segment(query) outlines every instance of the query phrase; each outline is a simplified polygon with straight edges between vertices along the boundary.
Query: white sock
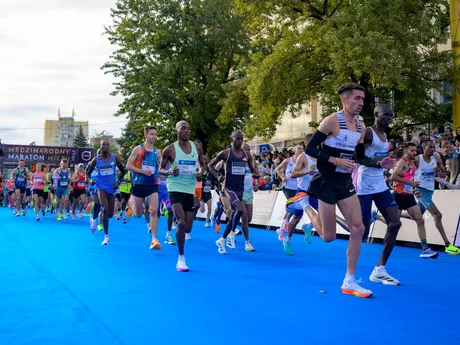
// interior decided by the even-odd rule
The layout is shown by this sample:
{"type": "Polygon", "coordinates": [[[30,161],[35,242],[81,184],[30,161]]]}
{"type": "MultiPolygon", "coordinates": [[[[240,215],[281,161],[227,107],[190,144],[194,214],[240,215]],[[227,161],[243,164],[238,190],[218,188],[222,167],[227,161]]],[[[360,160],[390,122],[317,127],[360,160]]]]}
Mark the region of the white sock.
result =
{"type": "Polygon", "coordinates": [[[376,269],[378,271],[384,270],[385,268],[385,266],[377,266],[376,269]]]}
{"type": "Polygon", "coordinates": [[[166,234],[167,239],[169,237],[171,237],[171,231],[167,231],[166,234]]]}
{"type": "Polygon", "coordinates": [[[350,282],[354,281],[354,275],[352,274],[346,274],[345,279],[346,282],[350,282]]]}

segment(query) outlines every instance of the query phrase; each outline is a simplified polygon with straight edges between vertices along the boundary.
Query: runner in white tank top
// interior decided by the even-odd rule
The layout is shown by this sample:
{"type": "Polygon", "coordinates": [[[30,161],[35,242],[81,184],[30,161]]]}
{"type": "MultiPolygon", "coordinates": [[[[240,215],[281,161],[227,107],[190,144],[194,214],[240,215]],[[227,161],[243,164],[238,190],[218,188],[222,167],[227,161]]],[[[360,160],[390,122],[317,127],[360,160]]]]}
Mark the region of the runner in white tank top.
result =
{"type": "MultiPolygon", "coordinates": [[[[364,105],[365,90],[361,85],[354,83],[346,83],[339,88],[338,94],[343,105],[343,110],[328,116],[321,122],[317,130],[307,144],[306,153],[316,159],[319,172],[312,179],[308,193],[319,199],[321,213],[309,215],[310,220],[319,224],[319,228],[315,227],[319,235],[327,242],[333,241],[336,237],[336,205],[338,205],[349,227],[350,235],[347,253],[347,268],[346,275],[341,288],[343,293],[359,297],[370,297],[373,292],[362,287],[355,281],[354,276],[361,249],[364,226],[361,219],[360,204],[353,185],[351,175],[355,165],[354,156],[360,159],[365,158],[364,135],[365,126],[359,121],[358,117],[364,105]]],[[[382,160],[382,168],[392,168],[395,163],[391,160],[382,160]]],[[[377,162],[372,158],[368,158],[368,165],[378,167],[377,162]]]]}
{"type": "Polygon", "coordinates": [[[438,171],[445,176],[446,172],[440,156],[435,151],[435,145],[433,141],[427,140],[424,145],[424,153],[416,157],[415,164],[417,168],[416,174],[416,178],[419,182],[419,186],[415,188],[418,196],[418,204],[421,210],[422,214],[427,210],[433,216],[436,227],[438,230],[445,243],[445,252],[454,255],[460,254],[460,249],[451,244],[447,237],[442,221],[442,215],[432,199],[434,191],[435,176],[437,171],[438,171]]]}
{"type": "MultiPolygon", "coordinates": [[[[397,205],[386,183],[384,175],[384,168],[366,166],[367,162],[363,160],[358,168],[357,186],[358,188],[357,192],[361,207],[362,219],[365,229],[364,238],[368,237],[370,226],[376,216],[376,212],[371,213],[373,201],[377,208],[382,214],[387,221],[387,232],[384,239],[384,246],[379,260],[370,277],[371,282],[381,283],[388,285],[400,285],[400,282],[387,273],[385,267],[388,260],[394,247],[399,230],[401,226],[400,215],[397,205]]],[[[393,118],[393,111],[389,105],[385,104],[381,104],[374,109],[375,123],[373,127],[366,128],[364,139],[366,157],[382,160],[389,155],[389,147],[385,132],[389,127],[393,118]]]]}

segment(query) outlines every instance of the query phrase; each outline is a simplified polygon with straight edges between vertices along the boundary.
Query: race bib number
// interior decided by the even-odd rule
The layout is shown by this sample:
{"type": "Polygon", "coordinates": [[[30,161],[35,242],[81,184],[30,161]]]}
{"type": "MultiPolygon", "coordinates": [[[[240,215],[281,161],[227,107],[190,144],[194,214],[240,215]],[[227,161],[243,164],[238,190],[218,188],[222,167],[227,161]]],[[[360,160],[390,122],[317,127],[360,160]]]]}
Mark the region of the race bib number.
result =
{"type": "Polygon", "coordinates": [[[41,183],[43,180],[41,176],[37,176],[39,177],[34,177],[34,183],[41,183]]]}
{"type": "Polygon", "coordinates": [[[68,182],[66,181],[61,181],[60,184],[60,186],[66,187],[68,184],[68,182]]]}
{"type": "Polygon", "coordinates": [[[409,184],[405,184],[404,187],[404,193],[408,194],[412,194],[413,192],[413,186],[409,184]]]}
{"type": "Polygon", "coordinates": [[[246,163],[240,162],[233,162],[231,167],[231,171],[232,175],[242,176],[246,174],[246,163]]]}
{"type": "Polygon", "coordinates": [[[17,180],[19,182],[24,182],[25,180],[25,178],[23,177],[18,177],[17,180]]]}
{"type": "MultiPolygon", "coordinates": [[[[342,159],[352,160],[353,158],[353,154],[351,153],[341,153],[339,158],[342,159]]],[[[349,174],[351,173],[347,172],[338,166],[336,168],[336,172],[342,173],[346,173],[349,174]]]]}
{"type": "Polygon", "coordinates": [[[77,185],[79,187],[85,187],[85,183],[83,182],[78,182],[77,185]]]}
{"type": "Polygon", "coordinates": [[[421,177],[424,182],[433,182],[435,177],[435,173],[433,172],[422,172],[421,177]]]}
{"type": "Polygon", "coordinates": [[[114,175],[114,170],[112,166],[113,165],[104,165],[106,166],[101,166],[99,170],[100,170],[101,177],[102,176],[109,176],[114,175]]]}
{"type": "Polygon", "coordinates": [[[211,191],[211,187],[207,185],[206,184],[203,188],[203,192],[206,193],[210,193],[211,191]]]}
{"type": "Polygon", "coordinates": [[[196,161],[182,160],[181,159],[178,163],[179,170],[181,175],[183,175],[190,176],[195,175],[195,171],[196,161]]]}
{"type": "Polygon", "coordinates": [[[387,157],[388,156],[388,152],[375,152],[374,154],[374,158],[378,159],[387,157]]]}
{"type": "Polygon", "coordinates": [[[156,169],[156,165],[155,167],[154,163],[144,161],[142,164],[142,170],[149,170],[153,173],[151,174],[155,174],[156,169]]]}

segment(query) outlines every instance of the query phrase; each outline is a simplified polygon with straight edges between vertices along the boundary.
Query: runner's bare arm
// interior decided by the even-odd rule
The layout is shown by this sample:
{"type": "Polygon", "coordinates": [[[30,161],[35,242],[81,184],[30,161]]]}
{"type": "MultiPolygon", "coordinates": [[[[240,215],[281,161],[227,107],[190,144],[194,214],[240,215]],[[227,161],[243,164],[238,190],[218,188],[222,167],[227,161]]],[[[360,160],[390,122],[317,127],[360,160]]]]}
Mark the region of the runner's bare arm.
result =
{"type": "Polygon", "coordinates": [[[92,182],[91,175],[91,174],[94,170],[96,166],[96,157],[94,157],[91,162],[87,165],[86,172],[87,177],[86,177],[88,182],[92,182]]]}
{"type": "Polygon", "coordinates": [[[200,166],[200,174],[205,174],[206,170],[206,164],[205,157],[203,153],[202,147],[199,145],[194,144],[198,153],[198,162],[200,166]]]}
{"type": "Polygon", "coordinates": [[[284,174],[287,165],[288,165],[290,158],[285,158],[278,166],[275,170],[277,174],[280,178],[282,180],[284,180],[285,176],[285,172],[284,174]]]}
{"type": "Polygon", "coordinates": [[[257,166],[254,163],[253,159],[251,155],[248,155],[248,165],[251,171],[254,178],[258,178],[260,177],[260,173],[257,166]]]}
{"type": "Polygon", "coordinates": [[[128,170],[139,174],[143,174],[143,170],[135,167],[134,165],[140,154],[140,152],[141,148],[138,146],[136,146],[131,153],[130,157],[129,157],[127,162],[127,166],[126,166],[128,170]]]}
{"type": "Polygon", "coordinates": [[[211,173],[218,181],[219,177],[216,171],[215,166],[222,161],[227,160],[228,158],[228,150],[223,150],[213,159],[210,161],[209,165],[209,169],[211,173]]]}
{"type": "Polygon", "coordinates": [[[446,171],[444,165],[440,156],[439,155],[435,155],[434,154],[437,165],[437,167],[441,173],[441,174],[445,175],[446,173],[446,171]]]}
{"type": "Polygon", "coordinates": [[[291,177],[296,178],[301,177],[309,173],[308,171],[302,171],[307,165],[307,160],[305,155],[302,154],[297,157],[293,170],[291,174],[291,177]]]}
{"type": "Polygon", "coordinates": [[[116,155],[115,156],[115,161],[120,172],[119,176],[118,177],[118,182],[115,184],[119,185],[120,183],[120,181],[122,181],[127,171],[120,157],[116,155]]]}
{"type": "Polygon", "coordinates": [[[411,182],[400,177],[400,175],[404,172],[408,170],[407,163],[402,160],[400,160],[397,164],[391,176],[391,179],[396,182],[408,183],[409,185],[411,182]]]}
{"type": "Polygon", "coordinates": [[[174,161],[175,157],[172,156],[174,145],[170,145],[164,149],[161,160],[160,165],[159,174],[162,175],[168,176],[173,174],[172,170],[171,169],[167,170],[166,169],[168,165],[174,161]]]}

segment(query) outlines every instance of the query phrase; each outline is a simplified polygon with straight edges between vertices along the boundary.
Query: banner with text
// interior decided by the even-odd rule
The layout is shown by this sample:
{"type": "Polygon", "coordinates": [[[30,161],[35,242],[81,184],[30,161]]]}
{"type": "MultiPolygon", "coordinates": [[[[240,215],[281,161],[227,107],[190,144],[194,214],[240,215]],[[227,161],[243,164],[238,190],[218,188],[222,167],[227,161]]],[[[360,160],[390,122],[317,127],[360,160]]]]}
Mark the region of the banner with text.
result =
{"type": "Polygon", "coordinates": [[[17,163],[20,159],[24,159],[27,164],[30,163],[44,162],[50,165],[59,165],[60,161],[65,158],[69,160],[69,165],[74,165],[79,163],[88,164],[95,155],[94,149],[90,148],[55,147],[51,146],[40,146],[18,145],[6,145],[2,145],[3,156],[0,156],[0,162],[4,165],[9,165],[17,163]]]}

